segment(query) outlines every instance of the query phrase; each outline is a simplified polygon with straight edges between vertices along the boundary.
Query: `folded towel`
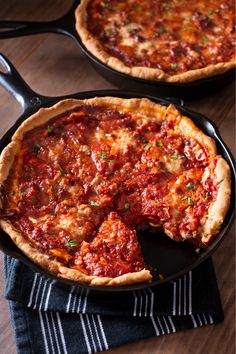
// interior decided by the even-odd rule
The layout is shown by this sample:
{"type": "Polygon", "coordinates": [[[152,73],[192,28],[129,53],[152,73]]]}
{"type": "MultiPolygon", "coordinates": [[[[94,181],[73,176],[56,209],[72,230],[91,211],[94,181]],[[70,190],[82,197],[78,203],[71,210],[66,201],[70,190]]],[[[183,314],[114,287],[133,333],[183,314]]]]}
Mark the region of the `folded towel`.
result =
{"type": "Polygon", "coordinates": [[[71,354],[94,353],[133,341],[175,332],[184,329],[194,328],[206,325],[220,323],[223,319],[223,313],[213,266],[211,259],[207,260],[199,266],[176,280],[160,285],[144,289],[126,292],[100,292],[77,286],[73,286],[50,279],[32,271],[22,262],[6,255],[5,260],[5,296],[9,301],[11,316],[15,332],[18,354],[71,354]]]}

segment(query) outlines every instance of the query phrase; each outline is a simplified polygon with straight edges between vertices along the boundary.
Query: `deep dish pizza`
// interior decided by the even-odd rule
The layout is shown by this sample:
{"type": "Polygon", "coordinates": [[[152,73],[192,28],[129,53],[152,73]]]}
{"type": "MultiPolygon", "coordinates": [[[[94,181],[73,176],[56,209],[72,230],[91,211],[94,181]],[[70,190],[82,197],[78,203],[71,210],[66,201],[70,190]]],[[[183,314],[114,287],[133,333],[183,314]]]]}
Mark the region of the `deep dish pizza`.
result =
{"type": "Polygon", "coordinates": [[[191,241],[196,248],[208,245],[219,231],[229,205],[230,195],[230,170],[225,160],[217,154],[214,141],[197,128],[190,119],[184,116],[173,106],[163,106],[146,99],[126,99],[111,97],[100,97],[91,99],[62,101],[51,107],[41,109],[23,123],[14,134],[11,142],[2,152],[0,161],[1,215],[0,225],[11,237],[18,247],[35,262],[60,277],[96,285],[116,285],[147,281],[151,279],[151,270],[143,258],[136,234],[137,228],[147,226],[163,230],[171,238],[176,241],[191,241]]]}
{"type": "Polygon", "coordinates": [[[218,0],[214,1],[208,0],[176,0],[172,1],[154,0],[82,0],[75,13],[76,21],[76,28],[86,48],[97,58],[112,68],[129,75],[145,79],[172,82],[188,82],[223,73],[235,67],[235,2],[230,0],[218,0]]]}

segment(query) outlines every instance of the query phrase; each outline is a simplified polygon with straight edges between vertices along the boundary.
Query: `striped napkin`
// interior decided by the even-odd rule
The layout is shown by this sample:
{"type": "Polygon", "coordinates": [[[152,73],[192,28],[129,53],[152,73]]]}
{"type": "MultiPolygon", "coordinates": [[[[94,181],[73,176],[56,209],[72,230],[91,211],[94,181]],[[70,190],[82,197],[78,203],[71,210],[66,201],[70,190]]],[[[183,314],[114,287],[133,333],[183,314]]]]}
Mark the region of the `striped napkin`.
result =
{"type": "Polygon", "coordinates": [[[6,255],[5,260],[5,296],[9,301],[11,316],[15,333],[18,354],[86,354],[99,352],[128,342],[171,333],[181,330],[219,323],[223,320],[223,313],[214,271],[211,259],[206,260],[202,265],[174,281],[154,287],[130,292],[112,293],[95,292],[87,289],[58,282],[33,272],[23,263],[6,255]]]}

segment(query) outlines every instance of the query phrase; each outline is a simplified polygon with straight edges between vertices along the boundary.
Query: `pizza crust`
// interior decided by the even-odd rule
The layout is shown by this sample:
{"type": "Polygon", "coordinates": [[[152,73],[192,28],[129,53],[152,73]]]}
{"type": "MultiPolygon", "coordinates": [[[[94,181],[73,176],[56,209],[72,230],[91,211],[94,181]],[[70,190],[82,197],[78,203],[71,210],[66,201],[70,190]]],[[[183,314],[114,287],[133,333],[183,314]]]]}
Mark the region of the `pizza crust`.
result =
{"type": "Polygon", "coordinates": [[[128,75],[142,79],[175,83],[187,83],[222,74],[236,67],[235,61],[212,64],[200,69],[190,70],[184,73],[173,75],[169,75],[162,70],[157,68],[135,67],[129,67],[122,62],[121,60],[106,53],[100,43],[87,29],[87,14],[86,10],[88,5],[91,0],[82,0],[75,11],[75,16],[76,20],[75,27],[83,43],[87,50],[103,63],[112,68],[118,71],[128,75]]]}
{"type": "Polygon", "coordinates": [[[217,160],[216,166],[214,170],[214,185],[219,186],[216,199],[212,205],[210,206],[206,220],[202,228],[203,232],[201,240],[203,244],[208,245],[212,238],[216,236],[219,231],[228,210],[230,204],[231,186],[231,175],[229,166],[224,159],[220,156],[217,160]]]}
{"type": "MultiPolygon", "coordinates": [[[[8,176],[10,170],[14,163],[15,157],[21,148],[21,142],[25,133],[45,123],[51,119],[65,112],[69,112],[82,105],[98,105],[113,106],[123,111],[132,111],[138,116],[145,115],[159,121],[166,119],[174,120],[177,128],[184,134],[197,140],[203,146],[207,149],[210,155],[215,156],[216,152],[215,142],[198,129],[190,119],[181,115],[175,107],[171,105],[167,107],[153,102],[145,98],[141,99],[125,99],[114,97],[96,97],[94,98],[81,100],[69,99],[61,101],[49,108],[42,108],[36,113],[24,121],[14,134],[12,138],[12,142],[5,147],[0,157],[0,185],[3,185],[8,176]]],[[[145,269],[138,272],[130,273],[114,278],[105,277],[89,276],[78,270],[66,267],[60,262],[53,257],[43,253],[28,242],[26,238],[18,231],[14,227],[8,220],[2,217],[0,220],[0,227],[8,234],[19,249],[34,262],[43,268],[54,274],[58,277],[96,286],[117,286],[150,281],[152,276],[149,270],[145,269]]],[[[217,233],[223,221],[229,205],[230,199],[230,169],[224,158],[218,157],[215,173],[216,175],[216,184],[220,183],[219,193],[215,202],[211,207],[206,221],[203,226],[203,233],[202,242],[207,245],[212,237],[212,233],[217,233]]],[[[0,207],[2,207],[2,201],[0,201],[0,207]]]]}
{"type": "Polygon", "coordinates": [[[44,269],[48,271],[59,278],[67,279],[78,282],[88,284],[92,286],[122,286],[124,285],[150,281],[152,278],[150,271],[146,269],[144,269],[138,272],[124,274],[124,275],[113,278],[109,277],[104,277],[90,276],[83,273],[78,270],[73,269],[65,267],[62,263],[47,255],[42,253],[32,245],[28,243],[24,236],[19,232],[7,221],[3,219],[0,219],[0,225],[3,230],[9,235],[13,241],[22,252],[32,261],[44,269]]]}

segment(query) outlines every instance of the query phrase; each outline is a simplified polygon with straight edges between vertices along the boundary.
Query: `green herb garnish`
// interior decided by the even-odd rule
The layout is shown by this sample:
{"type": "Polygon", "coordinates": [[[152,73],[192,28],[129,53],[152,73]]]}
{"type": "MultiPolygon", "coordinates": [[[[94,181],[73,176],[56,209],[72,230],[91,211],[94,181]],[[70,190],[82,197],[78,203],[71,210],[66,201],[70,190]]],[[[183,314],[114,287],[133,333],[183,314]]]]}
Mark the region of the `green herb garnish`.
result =
{"type": "Polygon", "coordinates": [[[163,145],[162,141],[158,141],[157,144],[157,146],[162,147],[160,146],[164,146],[163,145]]]}
{"type": "Polygon", "coordinates": [[[101,156],[100,154],[101,159],[107,159],[107,154],[102,153],[101,156]]]}
{"type": "Polygon", "coordinates": [[[91,206],[95,206],[96,207],[100,206],[100,203],[98,202],[91,201],[90,204],[91,206]]]}
{"type": "Polygon", "coordinates": [[[56,218],[56,214],[52,213],[54,214],[51,214],[51,217],[56,218]]]}
{"type": "Polygon", "coordinates": [[[202,40],[204,44],[205,43],[208,43],[209,40],[207,36],[203,36],[202,40]]]}
{"type": "Polygon", "coordinates": [[[198,52],[202,49],[201,48],[200,46],[194,46],[193,50],[194,48],[194,51],[198,52]]]}
{"type": "Polygon", "coordinates": [[[48,134],[52,133],[52,128],[49,126],[47,126],[47,132],[48,134]]]}
{"type": "Polygon", "coordinates": [[[205,198],[208,199],[212,198],[211,197],[211,194],[208,192],[206,192],[205,198]]]}
{"type": "Polygon", "coordinates": [[[188,198],[188,204],[189,206],[193,205],[193,201],[189,196],[188,198]]]}
{"type": "Polygon", "coordinates": [[[129,209],[130,205],[127,201],[124,205],[124,207],[125,209],[129,209]]]}
{"type": "Polygon", "coordinates": [[[192,182],[190,182],[186,184],[186,188],[191,189],[195,188],[194,187],[194,183],[192,182]]]}
{"type": "Polygon", "coordinates": [[[180,65],[177,63],[172,63],[171,66],[172,68],[176,68],[180,65]]]}
{"type": "Polygon", "coordinates": [[[172,3],[168,3],[165,8],[164,10],[167,11],[171,9],[172,7],[172,3]]]}
{"type": "Polygon", "coordinates": [[[163,172],[163,173],[167,175],[168,173],[169,175],[169,171],[165,169],[161,171],[163,172]]]}
{"type": "Polygon", "coordinates": [[[114,32],[113,31],[111,28],[107,28],[109,29],[106,29],[106,33],[109,35],[113,35],[114,32]]]}
{"type": "Polygon", "coordinates": [[[208,9],[208,15],[211,16],[213,15],[213,10],[212,9],[208,9]]]}
{"type": "Polygon", "coordinates": [[[178,155],[173,155],[169,157],[171,158],[169,159],[178,159],[178,155]]]}
{"type": "Polygon", "coordinates": [[[36,155],[39,153],[42,147],[39,143],[35,143],[33,147],[33,150],[36,155]]]}
{"type": "Polygon", "coordinates": [[[136,6],[132,8],[132,10],[137,11],[142,11],[143,8],[140,6],[136,6]]]}
{"type": "Polygon", "coordinates": [[[77,245],[77,244],[76,240],[70,240],[66,239],[65,241],[65,245],[71,247],[76,247],[77,245]]]}
{"type": "Polygon", "coordinates": [[[166,28],[164,27],[160,27],[158,31],[159,33],[160,34],[168,32],[166,28]]]}
{"type": "Polygon", "coordinates": [[[109,160],[109,163],[114,163],[115,161],[116,160],[113,159],[109,160]]]}
{"type": "Polygon", "coordinates": [[[151,144],[147,144],[144,148],[145,151],[150,150],[150,148],[153,146],[151,144]]]}
{"type": "Polygon", "coordinates": [[[185,196],[180,199],[183,201],[187,199],[189,197],[185,196]]]}
{"type": "Polygon", "coordinates": [[[103,3],[102,7],[103,6],[105,8],[109,8],[109,4],[107,3],[103,3]]]}

